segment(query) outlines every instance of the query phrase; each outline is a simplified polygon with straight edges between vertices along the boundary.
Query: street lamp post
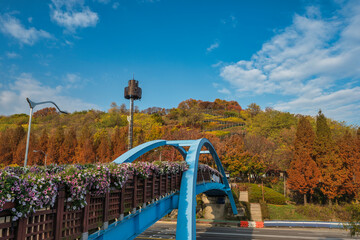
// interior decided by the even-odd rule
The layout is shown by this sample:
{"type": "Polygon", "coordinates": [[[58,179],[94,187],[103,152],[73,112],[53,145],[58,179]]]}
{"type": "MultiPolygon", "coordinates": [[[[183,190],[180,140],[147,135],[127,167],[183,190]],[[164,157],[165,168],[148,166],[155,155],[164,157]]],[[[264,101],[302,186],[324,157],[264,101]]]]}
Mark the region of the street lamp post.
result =
{"type": "Polygon", "coordinates": [[[27,102],[29,103],[30,109],[29,123],[27,137],[26,148],[24,164],[24,166],[25,168],[27,164],[28,154],[29,144],[30,136],[31,124],[32,118],[33,108],[38,105],[49,103],[53,104],[58,109],[60,113],[68,114],[67,112],[60,110],[60,109],[55,103],[51,101],[47,101],[41,102],[36,103],[32,101],[28,98],[26,98],[27,102]]]}
{"type": "Polygon", "coordinates": [[[45,169],[47,164],[46,163],[47,159],[47,155],[44,151],[40,150],[33,150],[33,152],[36,152],[34,153],[39,152],[40,152],[45,155],[45,159],[44,163],[45,169]]]}

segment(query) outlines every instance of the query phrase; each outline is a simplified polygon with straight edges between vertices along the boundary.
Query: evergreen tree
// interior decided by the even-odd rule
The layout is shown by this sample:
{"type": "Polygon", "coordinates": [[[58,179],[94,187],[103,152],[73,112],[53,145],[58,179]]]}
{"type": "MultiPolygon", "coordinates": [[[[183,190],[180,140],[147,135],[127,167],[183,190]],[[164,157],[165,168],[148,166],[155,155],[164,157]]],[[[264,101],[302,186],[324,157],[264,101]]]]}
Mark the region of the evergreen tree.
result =
{"type": "MultiPolygon", "coordinates": [[[[324,156],[330,151],[333,150],[333,145],[331,135],[331,131],[327,123],[327,121],[324,115],[320,109],[316,118],[316,138],[314,144],[314,155],[317,161],[321,159],[324,156]]],[[[318,165],[322,163],[316,162],[318,163],[318,165]]]]}
{"type": "Polygon", "coordinates": [[[288,184],[289,188],[302,194],[304,199],[304,204],[308,203],[307,202],[307,194],[313,194],[314,190],[319,182],[320,173],[317,165],[310,155],[312,155],[314,139],[315,139],[314,132],[312,128],[310,123],[306,117],[302,116],[299,121],[296,133],[296,137],[294,145],[294,156],[293,160],[290,165],[290,169],[288,171],[288,184]]]}

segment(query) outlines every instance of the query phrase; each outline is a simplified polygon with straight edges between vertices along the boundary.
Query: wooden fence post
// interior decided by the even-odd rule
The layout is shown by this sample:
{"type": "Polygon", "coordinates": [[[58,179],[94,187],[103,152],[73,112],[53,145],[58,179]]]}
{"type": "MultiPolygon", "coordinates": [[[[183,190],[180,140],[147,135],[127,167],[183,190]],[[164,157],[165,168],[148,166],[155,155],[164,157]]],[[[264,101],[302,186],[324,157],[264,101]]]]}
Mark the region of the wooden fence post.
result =
{"type": "Polygon", "coordinates": [[[18,221],[17,231],[16,236],[16,240],[24,240],[26,235],[26,227],[28,219],[29,218],[20,218],[18,221]]]}
{"type": "Polygon", "coordinates": [[[159,194],[161,197],[162,193],[162,181],[163,175],[159,175],[159,194]]]}
{"type": "Polygon", "coordinates": [[[56,205],[56,216],[54,226],[54,239],[56,240],[60,240],[62,237],[63,217],[64,211],[65,198],[65,194],[64,187],[62,186],[60,186],[57,200],[56,205]]]}
{"type": "Polygon", "coordinates": [[[124,204],[125,192],[126,182],[122,187],[120,193],[120,204],[119,209],[120,211],[119,220],[122,221],[124,217],[124,204]]]}
{"type": "Polygon", "coordinates": [[[146,177],[144,180],[143,195],[143,207],[145,207],[147,202],[147,184],[148,180],[146,177]]]}
{"type": "Polygon", "coordinates": [[[133,213],[137,212],[136,211],[137,201],[137,188],[138,180],[137,182],[138,178],[137,175],[134,175],[133,181],[134,185],[133,183],[134,186],[133,191],[133,202],[132,200],[133,213]]]}
{"type": "Polygon", "coordinates": [[[80,239],[84,240],[87,240],[88,238],[88,225],[89,213],[90,197],[91,197],[89,193],[86,196],[86,200],[87,204],[83,209],[82,220],[81,224],[82,238],[80,239]]]}
{"type": "Polygon", "coordinates": [[[169,175],[167,173],[165,176],[165,190],[164,194],[167,194],[168,190],[169,179],[169,175]]]}
{"type": "Polygon", "coordinates": [[[151,195],[151,199],[154,200],[155,196],[155,183],[156,179],[155,174],[153,171],[152,180],[151,195]]]}
{"type": "Polygon", "coordinates": [[[178,177],[179,173],[176,173],[175,178],[175,188],[177,191],[178,187],[178,177]]]}
{"type": "Polygon", "coordinates": [[[110,196],[110,192],[108,192],[110,191],[106,192],[104,201],[104,205],[103,220],[103,225],[104,229],[107,229],[108,227],[109,221],[108,223],[109,213],[108,215],[109,211],[109,206],[110,196]]]}

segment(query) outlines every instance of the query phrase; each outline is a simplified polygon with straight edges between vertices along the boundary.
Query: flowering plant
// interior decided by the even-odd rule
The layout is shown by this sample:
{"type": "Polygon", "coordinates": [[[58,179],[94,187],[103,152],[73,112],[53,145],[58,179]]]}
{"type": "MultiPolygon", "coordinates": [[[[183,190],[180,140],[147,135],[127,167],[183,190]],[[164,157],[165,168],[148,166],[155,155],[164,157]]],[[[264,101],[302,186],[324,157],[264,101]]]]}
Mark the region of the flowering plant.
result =
{"type": "Polygon", "coordinates": [[[188,166],[185,162],[156,162],[152,163],[144,162],[133,163],[113,164],[115,163],[96,165],[91,164],[81,165],[50,165],[46,167],[33,166],[27,167],[7,167],[0,170],[0,213],[6,202],[14,202],[16,207],[12,208],[13,219],[11,220],[15,221],[19,218],[26,217],[40,209],[54,206],[55,202],[60,186],[65,189],[66,200],[66,206],[68,210],[77,210],[87,206],[86,197],[88,193],[98,196],[109,192],[111,187],[122,188],[131,175],[135,175],[144,178],[148,178],[152,173],[157,174],[174,174],[187,170],[188,166]]]}
{"type": "Polygon", "coordinates": [[[80,170],[75,166],[68,166],[65,170],[59,173],[60,183],[64,186],[66,195],[67,209],[75,210],[79,209],[83,207],[87,204],[86,199],[87,190],[88,184],[87,177],[88,179],[87,173],[80,170]]]}
{"type": "Polygon", "coordinates": [[[111,183],[111,187],[114,187],[118,189],[122,188],[126,182],[128,180],[129,176],[134,174],[134,170],[131,164],[127,163],[120,164],[110,163],[108,166],[110,173],[111,183]]]}
{"type": "Polygon", "coordinates": [[[39,175],[26,171],[27,173],[19,176],[15,173],[10,171],[2,171],[1,176],[1,183],[0,198],[1,200],[0,209],[2,212],[2,208],[5,202],[16,202],[16,207],[12,209],[13,216],[13,221],[15,221],[22,216],[27,217],[31,213],[35,212],[35,210],[47,207],[53,207],[55,202],[58,188],[56,184],[54,184],[54,177],[49,174],[39,175]]]}
{"type": "Polygon", "coordinates": [[[210,166],[203,164],[199,164],[198,169],[200,171],[205,172],[207,171],[211,173],[212,174],[219,175],[217,176],[222,176],[222,175],[219,171],[215,169],[210,167],[210,166]]]}

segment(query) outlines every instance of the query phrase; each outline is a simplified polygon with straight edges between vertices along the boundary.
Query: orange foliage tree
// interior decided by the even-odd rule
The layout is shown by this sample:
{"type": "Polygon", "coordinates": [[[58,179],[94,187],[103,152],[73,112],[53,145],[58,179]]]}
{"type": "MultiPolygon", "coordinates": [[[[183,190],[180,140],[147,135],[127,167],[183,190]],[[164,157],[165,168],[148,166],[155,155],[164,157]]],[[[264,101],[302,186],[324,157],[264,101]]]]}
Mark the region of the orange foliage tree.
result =
{"type": "Polygon", "coordinates": [[[290,165],[288,172],[288,182],[287,182],[289,189],[297,192],[303,195],[305,205],[307,202],[307,194],[313,194],[314,190],[319,182],[320,172],[316,163],[312,158],[313,146],[315,135],[311,125],[309,121],[306,117],[302,116],[299,121],[296,133],[296,137],[294,145],[294,157],[290,165]]]}
{"type": "Polygon", "coordinates": [[[61,164],[67,164],[76,163],[75,158],[75,152],[77,145],[76,130],[73,128],[70,129],[65,133],[64,140],[61,145],[60,151],[59,162],[61,164]]]}
{"type": "Polygon", "coordinates": [[[233,176],[239,176],[243,179],[249,179],[249,183],[252,179],[253,181],[257,181],[261,175],[265,173],[265,165],[260,157],[256,154],[254,155],[249,152],[244,150],[244,143],[243,139],[241,135],[235,134],[230,137],[227,141],[225,146],[226,152],[223,157],[223,162],[227,168],[227,170],[231,172],[233,176]]]}
{"type": "Polygon", "coordinates": [[[321,180],[320,189],[321,191],[327,198],[330,205],[336,197],[340,195],[342,186],[346,177],[346,171],[343,167],[343,163],[341,158],[336,154],[336,148],[331,136],[331,131],[327,123],[327,121],[324,115],[320,110],[316,119],[316,138],[314,144],[314,157],[317,164],[321,172],[320,182],[321,180]]]}

